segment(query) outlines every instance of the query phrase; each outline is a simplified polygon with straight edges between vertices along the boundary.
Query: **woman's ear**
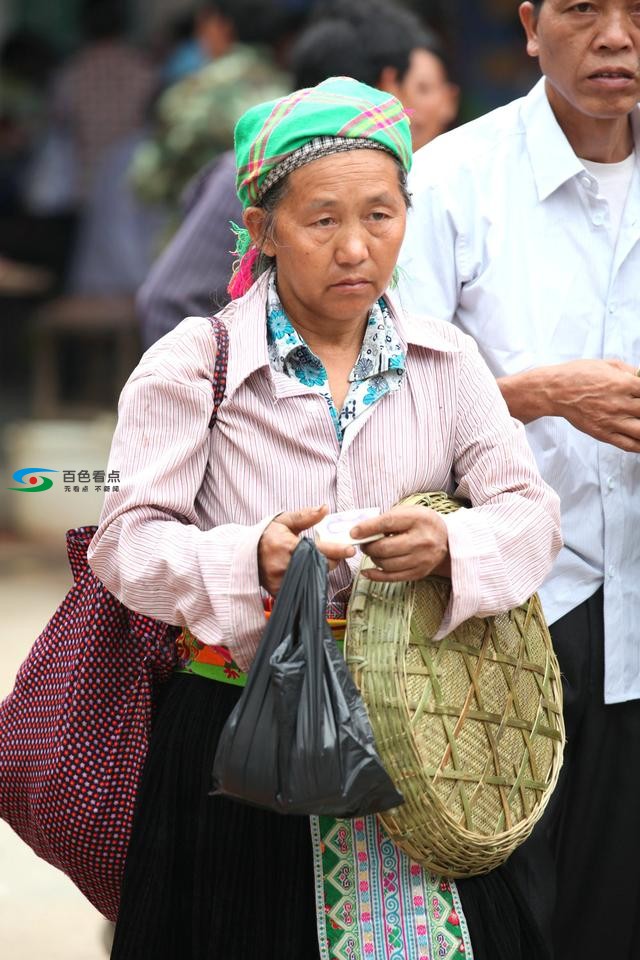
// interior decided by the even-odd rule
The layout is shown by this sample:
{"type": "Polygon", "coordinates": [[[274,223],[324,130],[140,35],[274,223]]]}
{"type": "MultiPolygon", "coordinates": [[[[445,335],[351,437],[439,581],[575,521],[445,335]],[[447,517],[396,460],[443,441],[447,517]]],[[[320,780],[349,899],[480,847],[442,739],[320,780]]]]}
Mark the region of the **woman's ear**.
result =
{"type": "Polygon", "coordinates": [[[388,93],[400,99],[401,85],[397,68],[390,66],[385,66],[381,71],[375,86],[380,90],[388,93]]]}
{"type": "Polygon", "coordinates": [[[265,237],[265,233],[267,217],[266,211],[260,207],[251,206],[245,209],[243,213],[243,217],[244,223],[251,237],[252,242],[262,252],[268,256],[273,257],[275,254],[275,245],[272,239],[265,237]]]}

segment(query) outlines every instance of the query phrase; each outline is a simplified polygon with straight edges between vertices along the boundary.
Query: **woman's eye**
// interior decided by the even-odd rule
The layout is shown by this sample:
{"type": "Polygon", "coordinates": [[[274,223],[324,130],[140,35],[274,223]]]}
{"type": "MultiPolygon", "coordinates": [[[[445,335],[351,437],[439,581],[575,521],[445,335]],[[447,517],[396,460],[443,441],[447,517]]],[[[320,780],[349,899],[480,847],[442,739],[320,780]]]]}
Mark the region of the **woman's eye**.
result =
{"type": "Polygon", "coordinates": [[[314,221],[314,226],[324,227],[333,225],[335,221],[329,217],[325,217],[318,220],[314,221]]]}

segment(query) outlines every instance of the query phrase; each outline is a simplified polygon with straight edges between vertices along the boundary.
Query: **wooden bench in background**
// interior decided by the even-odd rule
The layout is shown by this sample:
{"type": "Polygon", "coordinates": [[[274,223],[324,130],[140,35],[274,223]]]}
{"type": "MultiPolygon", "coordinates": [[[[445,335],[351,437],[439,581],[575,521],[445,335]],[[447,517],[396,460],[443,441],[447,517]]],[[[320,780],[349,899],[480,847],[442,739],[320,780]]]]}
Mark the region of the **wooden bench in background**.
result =
{"type": "Polygon", "coordinates": [[[113,409],[121,389],[139,359],[141,351],[138,322],[133,297],[112,297],[70,296],[54,299],[38,309],[33,319],[33,361],[31,385],[31,414],[38,418],[57,418],[90,415],[98,410],[113,409]]]}

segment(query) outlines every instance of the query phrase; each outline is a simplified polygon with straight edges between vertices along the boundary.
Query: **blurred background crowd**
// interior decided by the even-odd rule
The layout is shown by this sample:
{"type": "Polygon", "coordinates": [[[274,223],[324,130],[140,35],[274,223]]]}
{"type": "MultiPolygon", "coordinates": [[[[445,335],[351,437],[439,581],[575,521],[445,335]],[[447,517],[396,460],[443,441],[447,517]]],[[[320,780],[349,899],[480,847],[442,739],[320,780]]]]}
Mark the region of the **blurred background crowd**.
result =
{"type": "MultiPolygon", "coordinates": [[[[234,122],[250,105],[337,74],[349,74],[398,96],[412,113],[414,147],[527,91],[538,70],[525,56],[515,0],[55,0],[0,0],[0,573],[0,606],[4,615],[4,641],[0,648],[0,695],[11,686],[18,665],[69,585],[64,549],[64,530],[97,520],[108,476],[105,472],[118,394],[143,349],[190,313],[209,314],[225,302],[234,242],[228,221],[240,221],[231,150],[234,122]],[[23,496],[15,472],[53,470],[54,485],[42,495],[23,496]]],[[[15,960],[45,955],[50,960],[92,960],[105,956],[99,917],[64,877],[36,858],[0,823],[0,953],[15,960]]]]}
{"type": "MultiPolygon", "coordinates": [[[[0,17],[0,392],[3,425],[16,417],[85,416],[94,409],[110,408],[141,347],[164,331],[162,310],[172,307],[163,301],[153,320],[147,314],[158,303],[143,293],[136,312],[135,295],[162,254],[206,186],[211,173],[231,147],[234,121],[250,104],[337,73],[348,73],[397,94],[412,111],[416,148],[454,124],[498,105],[529,88],[533,69],[524,54],[513,0],[210,0],[194,8],[192,0],[57,0],[5,0],[0,17]]],[[[227,221],[240,214],[229,186],[227,202],[219,207],[224,251],[211,252],[211,308],[224,301],[224,281],[230,266],[227,221]]]]}

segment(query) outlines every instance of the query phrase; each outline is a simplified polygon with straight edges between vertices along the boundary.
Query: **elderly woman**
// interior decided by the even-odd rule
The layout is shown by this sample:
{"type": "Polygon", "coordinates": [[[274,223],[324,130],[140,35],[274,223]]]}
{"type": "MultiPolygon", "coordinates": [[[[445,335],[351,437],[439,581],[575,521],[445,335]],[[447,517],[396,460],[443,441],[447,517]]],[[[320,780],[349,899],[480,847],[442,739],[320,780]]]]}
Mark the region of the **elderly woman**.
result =
{"type": "MultiPolygon", "coordinates": [[[[450,326],[405,314],[389,291],[404,231],[411,148],[409,122],[397,99],[342,77],[249,110],[236,129],[237,179],[247,232],[239,231],[239,260],[231,288],[236,299],[219,315],[229,331],[225,395],[212,420],[217,343],[210,320],[190,317],[148,351],[123,390],[110,464],[122,474],[121,489],[108,495],[89,559],[98,576],[128,607],[182,627],[181,646],[189,662],[163,689],[141,788],[112,957],[117,958],[309,960],[348,957],[422,959],[434,956],[529,957],[516,902],[509,900],[501,920],[493,891],[482,908],[482,879],[469,900],[472,914],[516,931],[502,952],[498,936],[468,929],[456,885],[426,874],[393,846],[373,818],[341,823],[283,817],[208,795],[215,746],[261,638],[266,598],[276,596],[295,544],[328,512],[378,505],[383,514],[351,531],[354,537],[383,536],[362,548],[377,565],[368,575],[378,581],[414,580],[436,572],[452,577],[451,601],[440,628],[441,637],[469,616],[495,614],[523,601],[543,580],[560,545],[558,501],[538,475],[520,424],[513,421],[473,342],[450,326]],[[474,505],[444,518],[425,508],[393,507],[410,492],[454,490],[474,505]]],[[[323,545],[332,568],[329,579],[330,613],[342,613],[360,558],[355,548],[323,545]]]]}

